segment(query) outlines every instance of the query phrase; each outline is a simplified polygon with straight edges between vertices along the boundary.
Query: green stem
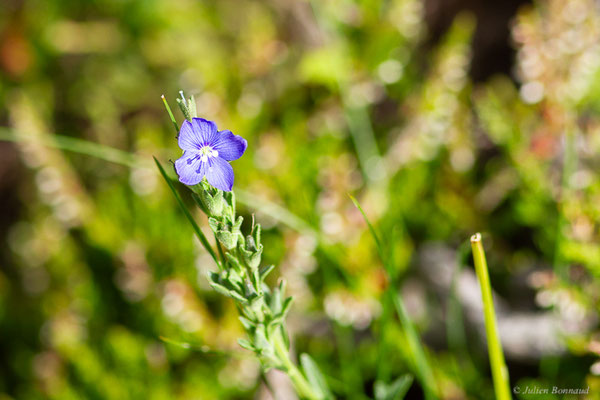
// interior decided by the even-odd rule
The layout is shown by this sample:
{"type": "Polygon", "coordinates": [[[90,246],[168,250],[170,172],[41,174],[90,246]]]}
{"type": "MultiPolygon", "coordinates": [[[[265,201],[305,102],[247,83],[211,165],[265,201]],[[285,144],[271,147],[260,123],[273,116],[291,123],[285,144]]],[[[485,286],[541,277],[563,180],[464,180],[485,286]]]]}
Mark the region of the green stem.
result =
{"type": "Polygon", "coordinates": [[[302,399],[315,400],[322,400],[322,397],[317,394],[301,372],[291,360],[286,346],[280,330],[273,337],[275,351],[282,364],[282,369],[290,378],[297,393],[302,399]]]}
{"type": "Polygon", "coordinates": [[[489,355],[495,392],[497,400],[511,400],[508,371],[505,362],[503,352],[497,329],[496,319],[488,270],[480,233],[477,233],[471,237],[471,244],[476,272],[481,290],[489,355]]]}

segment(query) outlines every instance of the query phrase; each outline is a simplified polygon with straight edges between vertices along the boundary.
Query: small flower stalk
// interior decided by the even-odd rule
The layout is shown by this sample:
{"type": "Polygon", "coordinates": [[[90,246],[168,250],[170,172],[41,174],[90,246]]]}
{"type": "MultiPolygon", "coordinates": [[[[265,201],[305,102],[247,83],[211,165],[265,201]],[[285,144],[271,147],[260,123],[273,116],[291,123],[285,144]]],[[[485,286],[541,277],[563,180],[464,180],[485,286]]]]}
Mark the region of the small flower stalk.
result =
{"type": "Polygon", "coordinates": [[[177,102],[186,119],[181,126],[177,138],[183,154],[174,164],[179,180],[193,190],[193,197],[197,205],[208,216],[208,224],[216,239],[218,249],[217,270],[208,274],[209,284],[217,292],[234,300],[240,313],[239,318],[247,333],[247,338],[239,339],[240,346],[255,353],[264,369],[276,368],[287,373],[300,397],[304,399],[333,399],[315,364],[306,353],[302,355],[303,372],[289,358],[289,340],[285,326],[285,320],[294,299],[285,295],[286,282],[282,279],[277,287],[271,288],[264,282],[274,265],[261,266],[263,250],[261,239],[261,226],[252,219],[251,231],[245,236],[242,231],[243,216],[237,216],[235,195],[232,190],[234,179],[233,170],[229,162],[241,158],[247,147],[246,140],[228,130],[218,131],[215,122],[197,117],[195,103],[192,97],[186,100],[181,91],[177,102]]]}

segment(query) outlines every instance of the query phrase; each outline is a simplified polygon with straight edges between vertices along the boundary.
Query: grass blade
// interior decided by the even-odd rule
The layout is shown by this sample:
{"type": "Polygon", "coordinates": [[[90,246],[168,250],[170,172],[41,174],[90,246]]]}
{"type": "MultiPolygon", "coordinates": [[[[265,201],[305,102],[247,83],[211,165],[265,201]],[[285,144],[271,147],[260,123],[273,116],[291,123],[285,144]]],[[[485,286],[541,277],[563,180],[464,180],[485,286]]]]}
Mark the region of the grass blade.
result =
{"type": "Polygon", "coordinates": [[[202,353],[206,355],[210,355],[226,357],[232,357],[240,359],[246,359],[252,357],[247,352],[237,351],[229,350],[231,351],[224,351],[211,349],[209,346],[202,344],[186,342],[166,337],[161,335],[158,339],[167,344],[178,347],[184,349],[202,353]]]}
{"type": "Polygon", "coordinates": [[[412,322],[401,297],[399,294],[394,294],[393,299],[394,305],[402,325],[406,333],[408,343],[411,350],[418,375],[418,377],[424,390],[426,399],[432,399],[437,397],[433,388],[435,383],[433,374],[417,331],[412,322]]]}
{"type": "Polygon", "coordinates": [[[162,166],[158,160],[155,157],[154,160],[162,176],[168,185],[170,189],[177,201],[177,202],[184,213],[192,226],[194,230],[196,235],[205,249],[212,257],[219,266],[219,263],[216,255],[206,237],[201,230],[188,209],[182,200],[162,166]]]}
{"type": "Polygon", "coordinates": [[[161,98],[172,122],[175,129],[176,135],[180,134],[179,133],[179,128],[177,123],[171,110],[169,105],[168,104],[164,95],[161,95],[161,98]]]}
{"type": "Polygon", "coordinates": [[[236,188],[236,199],[240,202],[244,204],[260,211],[274,219],[301,233],[314,237],[323,243],[328,244],[328,239],[324,237],[318,232],[310,226],[310,224],[291,212],[287,209],[277,204],[256,196],[249,192],[242,189],[236,188]]]}
{"type": "Polygon", "coordinates": [[[485,326],[488,346],[488,350],[496,398],[498,400],[510,400],[511,398],[508,371],[505,362],[502,348],[497,329],[495,309],[494,308],[492,294],[485,253],[483,248],[481,234],[477,233],[471,237],[471,243],[475,267],[481,291],[485,321],[485,326]]]}
{"type": "MultiPolygon", "coordinates": [[[[132,168],[138,167],[151,167],[151,163],[137,155],[111,147],[89,141],[62,135],[39,134],[35,136],[36,144],[41,144],[45,146],[73,152],[90,156],[117,164],[132,168]]],[[[0,127],[0,140],[18,143],[26,143],[30,135],[26,132],[15,132],[9,128],[0,127]]]]}
{"type": "Polygon", "coordinates": [[[384,266],[387,267],[386,258],[384,255],[381,243],[375,230],[363,209],[362,208],[356,198],[351,195],[348,195],[354,204],[361,213],[365,221],[376,244],[377,250],[379,255],[382,262],[384,262],[384,266]]]}

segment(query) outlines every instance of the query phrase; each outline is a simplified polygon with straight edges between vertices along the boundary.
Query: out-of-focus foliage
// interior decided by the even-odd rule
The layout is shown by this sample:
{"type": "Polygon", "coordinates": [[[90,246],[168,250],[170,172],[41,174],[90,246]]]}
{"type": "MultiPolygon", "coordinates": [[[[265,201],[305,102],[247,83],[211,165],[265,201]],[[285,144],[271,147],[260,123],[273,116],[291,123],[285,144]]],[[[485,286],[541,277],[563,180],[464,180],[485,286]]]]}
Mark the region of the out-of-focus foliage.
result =
{"type": "MultiPolygon", "coordinates": [[[[485,231],[492,284],[502,304],[499,323],[513,387],[588,388],[592,399],[600,393],[600,331],[597,327],[600,275],[600,12],[594,0],[540,1],[520,9],[511,26],[516,57],[513,71],[475,84],[469,77],[472,37],[478,21],[471,14],[460,14],[437,43],[429,40],[424,3],[418,0],[253,1],[249,0],[187,1],[134,0],[58,1],[7,0],[0,7],[0,121],[2,138],[12,141],[0,143],[0,266],[0,399],[227,399],[289,397],[289,384],[277,374],[267,374],[270,390],[263,382],[257,362],[236,343],[242,332],[234,305],[211,291],[205,273],[214,268],[151,162],[151,155],[166,161],[180,156],[160,95],[173,101],[180,88],[196,96],[198,114],[249,139],[247,155],[234,162],[236,192],[247,222],[253,212],[263,226],[264,260],[277,266],[271,277],[284,276],[295,301],[288,320],[295,350],[312,354],[338,398],[362,399],[374,396],[374,382],[380,390],[415,368],[401,324],[382,299],[389,283],[394,281],[427,344],[437,390],[446,399],[490,399],[493,395],[481,326],[469,311],[479,293],[468,284],[472,272],[463,243],[474,231],[485,231]],[[78,138],[133,154],[122,165],[102,146],[99,158],[47,145],[57,135],[78,138]],[[354,193],[380,233],[395,269],[387,276],[362,217],[347,195],[354,193]],[[442,268],[455,266],[447,282],[442,268]]],[[[415,380],[407,397],[422,397],[422,387],[415,380]]]]}

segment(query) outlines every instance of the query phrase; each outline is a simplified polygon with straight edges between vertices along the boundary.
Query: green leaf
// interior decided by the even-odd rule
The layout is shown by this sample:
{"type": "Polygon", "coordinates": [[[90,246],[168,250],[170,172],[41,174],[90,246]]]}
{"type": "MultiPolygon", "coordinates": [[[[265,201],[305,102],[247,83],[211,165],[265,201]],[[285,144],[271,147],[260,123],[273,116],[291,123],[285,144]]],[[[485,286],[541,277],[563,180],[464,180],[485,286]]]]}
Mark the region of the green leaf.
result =
{"type": "Polygon", "coordinates": [[[268,275],[275,267],[274,264],[270,264],[260,269],[260,277],[264,282],[264,280],[268,275]]]}
{"type": "Polygon", "coordinates": [[[258,298],[258,294],[250,279],[247,276],[244,281],[244,286],[245,292],[244,290],[245,298],[247,298],[251,302],[258,298]]]}
{"type": "Polygon", "coordinates": [[[276,312],[274,317],[273,318],[270,323],[272,325],[283,325],[282,323],[286,316],[290,308],[293,301],[293,297],[289,297],[284,300],[280,310],[276,312]]]}
{"type": "Polygon", "coordinates": [[[264,324],[258,324],[255,330],[254,341],[254,345],[257,349],[262,351],[266,350],[271,351],[272,345],[267,338],[266,328],[264,324]]]}
{"type": "MultiPolygon", "coordinates": [[[[89,156],[102,160],[131,168],[152,168],[151,163],[144,157],[97,143],[68,136],[56,134],[35,135],[36,144],[89,156]]],[[[0,141],[8,141],[20,143],[27,143],[28,139],[26,138],[32,135],[28,132],[17,132],[5,127],[0,127],[0,141]]]]}
{"type": "Polygon", "coordinates": [[[208,220],[208,224],[212,231],[216,233],[220,228],[221,226],[220,222],[215,218],[211,217],[209,217],[208,220]]]}
{"type": "Polygon", "coordinates": [[[427,398],[435,398],[434,391],[435,380],[424,349],[417,331],[409,316],[400,294],[394,294],[393,301],[400,320],[405,330],[408,343],[410,349],[414,360],[420,381],[424,388],[427,398]]]}
{"type": "Polygon", "coordinates": [[[239,338],[241,339],[238,339],[238,344],[243,348],[251,351],[255,351],[255,349],[254,347],[248,340],[239,338]]]}
{"type": "Polygon", "coordinates": [[[258,248],[254,247],[254,249],[248,249],[248,247],[253,247],[254,243],[254,238],[249,235],[246,238],[246,248],[239,246],[239,250],[246,264],[251,270],[255,271],[259,267],[261,260],[263,249],[263,245],[259,244],[258,248]]]}
{"type": "Polygon", "coordinates": [[[230,266],[231,266],[233,271],[235,271],[238,275],[244,270],[243,267],[238,259],[234,255],[229,252],[225,252],[225,256],[228,261],[230,266]]]}
{"type": "Polygon", "coordinates": [[[236,247],[238,240],[238,234],[234,233],[224,230],[220,230],[215,233],[215,235],[220,244],[228,250],[232,250],[236,247]]]}
{"type": "Polygon", "coordinates": [[[278,286],[280,293],[281,296],[284,297],[286,290],[287,286],[287,282],[284,278],[280,279],[279,286],[278,286]]]}
{"type": "Polygon", "coordinates": [[[226,296],[231,297],[230,290],[229,290],[225,287],[217,283],[213,282],[209,282],[210,286],[216,291],[221,294],[226,296]]]}
{"type": "Polygon", "coordinates": [[[405,374],[400,377],[390,384],[388,385],[383,382],[379,381],[375,382],[375,400],[402,400],[406,394],[412,384],[413,380],[413,376],[410,374],[405,374]]]}
{"type": "Polygon", "coordinates": [[[255,328],[256,324],[252,321],[242,316],[240,316],[238,317],[241,322],[246,330],[250,330],[254,328],[255,328]]]}
{"type": "Polygon", "coordinates": [[[283,339],[285,346],[285,347],[288,351],[290,347],[290,342],[289,335],[284,325],[284,324],[279,325],[279,327],[281,331],[281,335],[283,339]]]}
{"type": "Polygon", "coordinates": [[[200,352],[205,354],[220,355],[230,357],[235,354],[234,353],[216,350],[212,350],[209,346],[203,344],[186,342],[177,340],[163,336],[159,336],[159,340],[165,343],[185,349],[200,352]]]}
{"type": "MultiPolygon", "coordinates": [[[[222,281],[226,281],[233,287],[237,288],[241,292],[244,286],[244,278],[245,272],[240,269],[231,268],[226,270],[223,274],[222,281]]],[[[228,255],[230,253],[225,253],[228,255]]]]}
{"type": "Polygon", "coordinates": [[[248,303],[248,300],[238,293],[234,291],[229,291],[229,295],[236,300],[237,300],[243,304],[244,304],[248,303]]]}
{"type": "Polygon", "coordinates": [[[215,253],[207,239],[201,230],[188,209],[182,200],[162,166],[158,160],[154,157],[153,157],[156,164],[163,178],[168,185],[172,193],[176,199],[178,204],[184,213],[186,217],[192,226],[196,235],[205,249],[211,256],[218,265],[217,257],[215,253]]]}
{"type": "Polygon", "coordinates": [[[273,313],[275,314],[279,314],[282,308],[281,297],[281,293],[279,288],[275,288],[271,296],[270,303],[270,307],[273,313]]]}
{"type": "Polygon", "coordinates": [[[225,192],[224,191],[223,196],[227,205],[227,206],[224,213],[229,220],[233,223],[235,218],[236,212],[236,196],[233,190],[229,192],[225,192]]]}
{"type": "Polygon", "coordinates": [[[197,198],[202,205],[203,210],[206,210],[206,214],[211,217],[220,217],[223,213],[223,209],[225,204],[223,198],[223,191],[209,187],[205,187],[203,184],[199,184],[193,187],[195,194],[197,194],[197,198]]]}
{"type": "Polygon", "coordinates": [[[293,297],[289,297],[285,299],[283,303],[281,313],[280,313],[285,319],[285,317],[289,310],[293,301],[293,297]]]}
{"type": "Polygon", "coordinates": [[[328,400],[333,399],[333,395],[330,391],[325,379],[319,369],[317,365],[311,357],[308,354],[304,353],[300,355],[300,361],[305,374],[309,382],[315,391],[324,399],[328,400]]]}

